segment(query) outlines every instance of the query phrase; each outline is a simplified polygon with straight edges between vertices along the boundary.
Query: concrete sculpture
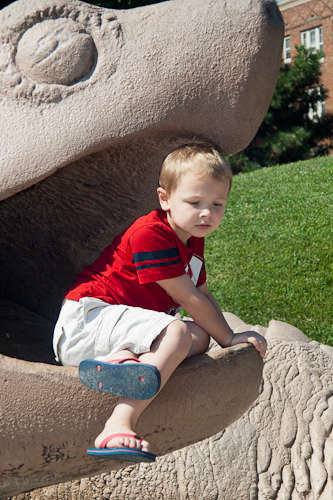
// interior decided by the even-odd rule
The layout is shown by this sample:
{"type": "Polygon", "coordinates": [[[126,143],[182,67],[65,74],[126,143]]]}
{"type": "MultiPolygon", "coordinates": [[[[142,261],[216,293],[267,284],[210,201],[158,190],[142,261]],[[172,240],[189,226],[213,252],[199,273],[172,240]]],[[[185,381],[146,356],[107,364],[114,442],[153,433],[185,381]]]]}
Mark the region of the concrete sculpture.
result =
{"type": "MultiPolygon", "coordinates": [[[[115,236],[137,217],[156,207],[156,188],[159,166],[165,155],[180,144],[203,139],[213,142],[224,152],[236,152],[245,147],[254,136],[267,110],[276,82],[281,58],[283,21],[275,2],[263,0],[219,1],[176,0],[127,11],[112,11],[76,1],[58,0],[20,0],[0,11],[0,208],[1,324],[1,410],[6,412],[6,418],[1,418],[0,451],[2,496],[100,471],[101,465],[83,460],[83,451],[90,438],[90,419],[80,435],[59,441],[61,433],[68,437],[77,412],[74,394],[78,389],[76,371],[54,366],[50,345],[52,326],[59,310],[62,295],[84,264],[92,261],[115,236]],[[57,408],[68,404],[60,419],[57,408]],[[52,391],[54,406],[45,403],[52,391]],[[75,442],[78,447],[76,456],[71,453],[75,442]],[[29,402],[29,394],[34,394],[34,405],[29,402]],[[32,442],[36,452],[29,455],[32,442]]],[[[253,375],[252,392],[239,394],[242,384],[234,378],[236,399],[222,411],[224,394],[220,394],[217,409],[221,417],[211,415],[212,423],[202,428],[200,423],[211,418],[197,411],[190,412],[199,431],[190,438],[181,434],[182,425],[175,429],[177,437],[173,444],[159,434],[152,444],[157,453],[163,453],[208,436],[229,424],[242,413],[257,396],[261,365],[250,348],[215,354],[219,371],[233,364],[221,362],[229,355],[253,375]]],[[[184,406],[187,410],[205,388],[187,391],[184,406]]],[[[196,361],[198,381],[211,361],[205,356],[196,361]]],[[[82,393],[91,414],[104,403],[82,393]]],[[[160,420],[162,413],[142,422],[143,433],[152,428],[150,419],[160,420]]],[[[215,404],[216,394],[212,392],[209,401],[215,404]]],[[[182,378],[181,370],[174,376],[182,378]]]]}
{"type": "Polygon", "coordinates": [[[224,152],[236,152],[245,147],[254,136],[266,112],[276,83],[281,57],[283,21],[275,3],[266,0],[216,1],[175,0],[128,11],[110,11],[81,2],[61,0],[20,0],[0,11],[0,154],[1,244],[0,263],[3,268],[0,290],[1,295],[51,319],[56,319],[63,293],[86,263],[92,261],[109,242],[138,216],[155,207],[158,172],[162,160],[170,150],[199,136],[215,143],[224,152]]]}
{"type": "MultiPolygon", "coordinates": [[[[332,500],[333,493],[333,348],[312,341],[296,328],[278,321],[271,321],[268,328],[252,327],[266,336],[269,347],[265,360],[262,388],[260,396],[245,415],[222,432],[210,438],[161,458],[151,468],[144,465],[128,467],[123,471],[114,472],[33,491],[19,500],[58,500],[66,498],[85,500],[120,499],[134,498],[144,500],[150,498],[168,500],[181,500],[214,499],[218,500],[253,499],[302,500],[307,499],[332,500]]],[[[238,318],[225,314],[237,332],[250,328],[238,318]]]]}
{"type": "MultiPolygon", "coordinates": [[[[29,363],[0,355],[1,404],[0,499],[39,487],[123,467],[120,462],[113,462],[85,456],[87,447],[93,445],[96,429],[102,429],[116,402],[117,397],[84,388],[79,380],[77,367],[54,367],[40,363],[29,363]]],[[[262,360],[252,346],[242,344],[239,348],[229,348],[188,360],[179,367],[164,389],[144,413],[138,423],[137,432],[148,438],[155,453],[160,456],[205,438],[225,428],[244,413],[258,396],[262,373],[262,360]],[[243,381],[249,382],[245,391],[243,381]]]]}

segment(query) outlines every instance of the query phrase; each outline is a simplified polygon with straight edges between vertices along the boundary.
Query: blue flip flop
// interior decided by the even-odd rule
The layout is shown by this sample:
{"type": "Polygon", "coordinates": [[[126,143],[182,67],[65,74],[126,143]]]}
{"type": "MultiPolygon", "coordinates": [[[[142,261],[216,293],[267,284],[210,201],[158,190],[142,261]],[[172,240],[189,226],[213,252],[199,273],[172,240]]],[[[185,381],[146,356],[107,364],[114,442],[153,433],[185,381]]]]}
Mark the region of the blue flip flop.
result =
{"type": "Polygon", "coordinates": [[[133,449],[124,447],[112,448],[106,448],[107,443],[112,439],[116,437],[134,437],[141,442],[143,438],[141,436],[128,434],[115,434],[106,438],[101,444],[100,448],[90,448],[86,451],[88,455],[106,459],[136,463],[143,462],[154,462],[156,459],[156,455],[142,450],[133,449]]]}
{"type": "Polygon", "coordinates": [[[136,358],[127,358],[123,359],[119,359],[108,362],[101,362],[94,360],[85,360],[80,363],[79,368],[79,374],[81,382],[88,387],[99,391],[130,398],[142,400],[152,398],[158,391],[160,387],[161,381],[160,373],[156,367],[141,362],[136,358]],[[125,361],[134,361],[130,364],[123,364],[125,361]]]}

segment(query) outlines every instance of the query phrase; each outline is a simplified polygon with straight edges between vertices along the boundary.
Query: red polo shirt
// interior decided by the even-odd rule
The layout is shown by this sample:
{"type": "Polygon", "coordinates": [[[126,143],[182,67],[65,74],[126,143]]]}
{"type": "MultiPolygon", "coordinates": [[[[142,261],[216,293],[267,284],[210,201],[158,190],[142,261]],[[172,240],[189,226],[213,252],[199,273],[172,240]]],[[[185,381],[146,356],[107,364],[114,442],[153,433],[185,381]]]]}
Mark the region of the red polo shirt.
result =
{"type": "Polygon", "coordinates": [[[181,308],[155,281],[174,278],[187,273],[196,286],[201,286],[206,280],[204,261],[204,238],[190,237],[187,246],[179,239],[168,223],[166,212],[159,209],[139,218],[126,230],[115,238],[111,245],[107,247],[93,264],[84,268],[77,278],[74,284],[65,295],[65,298],[78,301],[80,298],[88,296],[98,298],[110,304],[122,304],[174,314],[181,308]]]}

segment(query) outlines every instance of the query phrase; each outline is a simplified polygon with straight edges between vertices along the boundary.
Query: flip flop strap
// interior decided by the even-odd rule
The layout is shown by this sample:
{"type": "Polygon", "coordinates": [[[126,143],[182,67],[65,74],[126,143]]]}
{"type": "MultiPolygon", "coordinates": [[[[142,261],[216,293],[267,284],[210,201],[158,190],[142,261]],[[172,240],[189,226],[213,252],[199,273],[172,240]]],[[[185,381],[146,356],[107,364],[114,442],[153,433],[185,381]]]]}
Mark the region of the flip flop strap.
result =
{"type": "Polygon", "coordinates": [[[141,442],[143,438],[141,436],[137,435],[122,433],[117,433],[119,434],[114,434],[104,439],[100,445],[99,449],[106,448],[106,446],[113,438],[120,437],[127,437],[134,438],[140,441],[141,442]]]}
{"type": "Polygon", "coordinates": [[[122,359],[117,359],[109,361],[108,361],[105,363],[112,364],[120,364],[126,361],[134,361],[140,363],[142,362],[139,359],[135,358],[124,358],[122,359]]]}

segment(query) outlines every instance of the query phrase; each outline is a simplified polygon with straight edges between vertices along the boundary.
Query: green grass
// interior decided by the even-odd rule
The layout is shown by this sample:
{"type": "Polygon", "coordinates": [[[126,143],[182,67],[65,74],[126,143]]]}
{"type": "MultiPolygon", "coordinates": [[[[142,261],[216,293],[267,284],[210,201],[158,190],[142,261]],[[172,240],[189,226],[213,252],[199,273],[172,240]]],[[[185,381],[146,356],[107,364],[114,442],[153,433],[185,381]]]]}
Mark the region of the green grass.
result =
{"type": "Polygon", "coordinates": [[[267,326],[271,319],[287,322],[299,328],[312,339],[333,346],[333,163],[333,157],[327,157],[264,169],[254,172],[235,176],[223,221],[219,229],[207,237],[205,254],[209,288],[224,311],[232,312],[248,323],[267,326]]]}

